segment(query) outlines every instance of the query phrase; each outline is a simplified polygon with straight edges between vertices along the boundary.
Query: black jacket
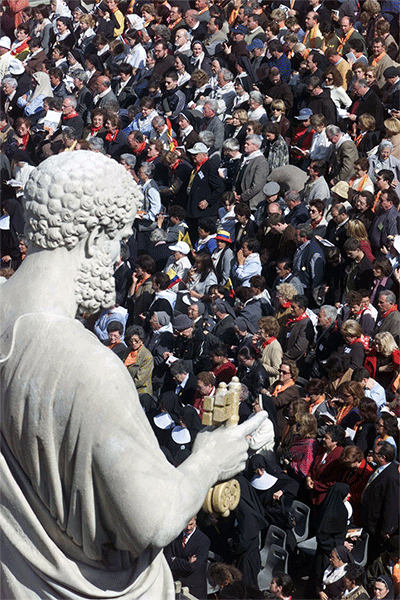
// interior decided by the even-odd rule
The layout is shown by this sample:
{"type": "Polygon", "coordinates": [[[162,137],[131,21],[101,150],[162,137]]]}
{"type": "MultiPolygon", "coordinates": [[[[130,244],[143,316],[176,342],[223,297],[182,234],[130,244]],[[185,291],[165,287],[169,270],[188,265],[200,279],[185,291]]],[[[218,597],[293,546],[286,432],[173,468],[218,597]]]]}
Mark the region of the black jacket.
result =
{"type": "Polygon", "coordinates": [[[210,539],[202,532],[197,528],[182,548],[183,534],[181,534],[164,549],[164,553],[173,575],[174,581],[178,580],[182,582],[182,586],[188,586],[191,594],[198,598],[207,598],[207,581],[206,576],[208,552],[210,547],[210,539]],[[196,560],[193,562],[189,562],[189,557],[196,555],[196,560]]]}
{"type": "Polygon", "coordinates": [[[219,175],[216,167],[208,160],[200,167],[193,180],[189,193],[187,209],[188,217],[200,219],[217,216],[220,203],[221,196],[225,188],[223,180],[219,175]],[[203,210],[199,208],[199,204],[202,200],[206,200],[208,204],[207,208],[203,210]]]}
{"type": "Polygon", "coordinates": [[[319,96],[310,98],[306,106],[311,109],[314,114],[323,114],[326,119],[328,124],[337,124],[337,112],[336,107],[334,103],[331,98],[330,91],[329,89],[325,88],[319,96]]]}

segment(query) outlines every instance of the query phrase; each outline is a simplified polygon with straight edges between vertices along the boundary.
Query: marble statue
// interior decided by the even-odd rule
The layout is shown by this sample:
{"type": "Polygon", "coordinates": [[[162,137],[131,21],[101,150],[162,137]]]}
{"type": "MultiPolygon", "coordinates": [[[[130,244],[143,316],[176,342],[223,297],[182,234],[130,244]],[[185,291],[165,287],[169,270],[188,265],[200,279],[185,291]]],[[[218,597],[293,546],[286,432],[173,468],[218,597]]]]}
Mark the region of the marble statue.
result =
{"type": "Polygon", "coordinates": [[[1,594],[2,600],[69,599],[110,599],[173,600],[174,583],[161,549],[176,537],[201,506],[209,488],[219,480],[230,478],[243,468],[248,450],[248,437],[262,422],[256,417],[238,427],[220,427],[198,434],[192,455],[177,469],[168,463],[160,449],[140,405],[131,377],[121,361],[75,318],[77,311],[89,312],[114,304],[112,265],[119,251],[120,238],[129,235],[141,194],[129,174],[116,162],[97,153],[79,151],[50,157],[33,171],[25,187],[25,217],[30,251],[16,273],[0,287],[0,372],[2,449],[0,457],[1,594]]]}

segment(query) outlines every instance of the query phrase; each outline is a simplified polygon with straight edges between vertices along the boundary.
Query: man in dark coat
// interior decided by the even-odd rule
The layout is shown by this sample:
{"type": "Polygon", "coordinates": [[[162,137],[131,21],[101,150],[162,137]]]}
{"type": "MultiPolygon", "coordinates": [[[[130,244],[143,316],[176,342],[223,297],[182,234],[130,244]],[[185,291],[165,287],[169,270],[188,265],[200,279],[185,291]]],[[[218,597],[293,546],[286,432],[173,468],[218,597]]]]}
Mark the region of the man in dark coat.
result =
{"type": "Polygon", "coordinates": [[[224,184],[222,178],[219,176],[217,168],[208,159],[208,150],[204,143],[198,142],[188,152],[193,155],[193,161],[195,165],[190,177],[187,190],[188,194],[188,203],[187,208],[189,232],[194,243],[196,239],[198,219],[209,218],[216,218],[221,197],[224,190],[224,184]]]}
{"type": "Polygon", "coordinates": [[[376,129],[383,130],[384,110],[383,105],[381,101],[372,89],[369,88],[366,80],[362,79],[355,82],[352,89],[355,95],[355,99],[349,110],[349,119],[354,122],[361,114],[368,114],[373,116],[376,121],[376,129]]]}
{"type": "Polygon", "coordinates": [[[175,581],[180,580],[182,585],[189,587],[189,592],[197,598],[202,599],[207,597],[207,580],[206,576],[208,552],[210,545],[210,541],[208,537],[197,528],[196,519],[194,516],[189,522],[182,533],[164,549],[164,553],[173,575],[175,581]]]}
{"type": "Polygon", "coordinates": [[[311,305],[315,300],[314,296],[319,288],[324,283],[325,269],[325,256],[322,248],[318,241],[313,236],[313,230],[309,224],[299,225],[296,229],[296,241],[298,247],[293,258],[293,271],[304,287],[304,293],[311,305]]]}
{"type": "Polygon", "coordinates": [[[331,98],[330,91],[328,88],[323,88],[321,80],[316,77],[311,77],[308,81],[307,88],[310,95],[310,98],[307,104],[308,108],[312,111],[313,114],[321,114],[325,116],[328,124],[336,124],[337,120],[337,112],[335,104],[331,98]]]}
{"type": "Polygon", "coordinates": [[[291,312],[292,318],[288,320],[282,335],[282,339],[281,343],[284,354],[284,358],[290,359],[296,361],[298,366],[300,361],[305,355],[311,342],[314,340],[314,329],[311,321],[306,312],[308,301],[306,297],[301,295],[295,295],[291,304],[291,312]]]}
{"type": "Polygon", "coordinates": [[[363,525],[370,535],[369,552],[369,563],[380,554],[382,543],[399,530],[399,478],[398,465],[395,461],[395,449],[389,442],[378,442],[374,449],[374,458],[377,468],[368,481],[362,496],[361,512],[363,525]]]}

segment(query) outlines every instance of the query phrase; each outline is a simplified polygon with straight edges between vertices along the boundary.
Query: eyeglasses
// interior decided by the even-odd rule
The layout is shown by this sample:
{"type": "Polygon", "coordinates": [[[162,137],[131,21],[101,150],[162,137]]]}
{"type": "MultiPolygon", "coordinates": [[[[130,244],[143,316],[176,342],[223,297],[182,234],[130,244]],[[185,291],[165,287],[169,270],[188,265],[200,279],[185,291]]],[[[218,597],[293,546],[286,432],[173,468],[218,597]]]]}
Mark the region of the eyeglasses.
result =
{"type": "Polygon", "coordinates": [[[333,77],[327,77],[329,76],[325,77],[325,80],[328,81],[333,81],[333,77]]]}

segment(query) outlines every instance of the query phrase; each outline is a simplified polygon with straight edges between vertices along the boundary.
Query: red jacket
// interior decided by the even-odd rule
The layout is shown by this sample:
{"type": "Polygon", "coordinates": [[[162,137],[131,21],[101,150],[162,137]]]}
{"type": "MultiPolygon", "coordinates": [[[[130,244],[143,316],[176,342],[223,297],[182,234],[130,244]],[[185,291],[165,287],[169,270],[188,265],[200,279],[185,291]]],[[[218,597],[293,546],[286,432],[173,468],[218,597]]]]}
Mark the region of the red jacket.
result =
{"type": "Polygon", "coordinates": [[[353,518],[355,526],[362,526],[361,515],[361,497],[369,478],[373,471],[372,467],[363,459],[359,468],[355,471],[352,469],[348,469],[343,473],[342,482],[348,483],[350,490],[350,498],[349,500],[353,508],[353,518]]]}
{"type": "Polygon", "coordinates": [[[342,481],[344,466],[340,459],[343,448],[339,445],[327,455],[324,464],[322,461],[326,451],[322,445],[318,451],[310,471],[310,476],[314,483],[314,487],[312,491],[312,503],[315,505],[320,505],[324,500],[330,488],[334,483],[342,481]]]}

